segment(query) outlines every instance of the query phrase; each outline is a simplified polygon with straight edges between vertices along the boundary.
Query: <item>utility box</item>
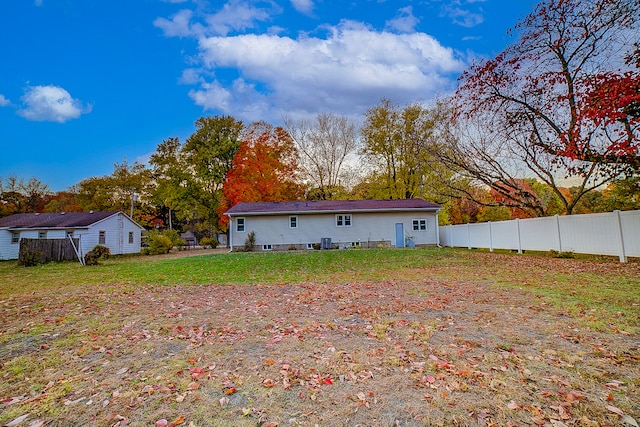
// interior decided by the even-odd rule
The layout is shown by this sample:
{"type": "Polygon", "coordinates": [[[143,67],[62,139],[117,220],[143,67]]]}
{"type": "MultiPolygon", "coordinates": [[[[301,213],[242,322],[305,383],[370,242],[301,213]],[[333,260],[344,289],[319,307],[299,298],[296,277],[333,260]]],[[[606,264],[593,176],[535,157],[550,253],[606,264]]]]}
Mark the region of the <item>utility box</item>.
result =
{"type": "Polygon", "coordinates": [[[331,238],[321,238],[321,249],[331,249],[332,246],[331,242],[331,238]]]}

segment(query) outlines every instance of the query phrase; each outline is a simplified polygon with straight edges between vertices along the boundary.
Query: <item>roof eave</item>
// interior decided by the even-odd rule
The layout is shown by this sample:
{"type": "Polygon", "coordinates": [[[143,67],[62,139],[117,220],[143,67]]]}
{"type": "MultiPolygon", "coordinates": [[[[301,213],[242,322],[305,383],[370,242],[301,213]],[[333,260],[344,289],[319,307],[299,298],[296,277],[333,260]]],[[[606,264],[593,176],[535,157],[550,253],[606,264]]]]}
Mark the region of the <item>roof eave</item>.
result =
{"type": "Polygon", "coordinates": [[[388,208],[352,209],[341,209],[319,210],[298,210],[276,211],[271,211],[267,212],[261,211],[227,212],[224,214],[230,217],[235,216],[245,216],[268,215],[317,214],[344,213],[369,213],[392,212],[411,212],[438,211],[442,209],[441,207],[420,207],[416,208],[388,208]]]}

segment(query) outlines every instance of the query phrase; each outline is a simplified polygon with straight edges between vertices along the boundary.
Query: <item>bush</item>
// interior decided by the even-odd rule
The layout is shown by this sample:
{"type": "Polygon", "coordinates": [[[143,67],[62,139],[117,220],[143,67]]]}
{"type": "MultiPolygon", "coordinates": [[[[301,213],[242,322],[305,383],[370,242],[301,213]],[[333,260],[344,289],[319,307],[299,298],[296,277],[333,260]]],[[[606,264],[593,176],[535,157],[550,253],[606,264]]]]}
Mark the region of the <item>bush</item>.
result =
{"type": "Polygon", "coordinates": [[[91,265],[97,265],[100,259],[108,259],[110,255],[110,250],[108,247],[101,245],[96,245],[92,250],[86,253],[84,257],[84,261],[86,266],[91,265]]]}
{"type": "Polygon", "coordinates": [[[248,233],[248,234],[244,244],[244,249],[246,252],[250,252],[254,250],[256,239],[255,233],[256,232],[252,231],[248,233]]]}
{"type": "Polygon", "coordinates": [[[156,231],[150,231],[147,237],[147,241],[148,247],[144,248],[142,252],[146,255],[154,255],[165,254],[169,252],[174,245],[174,242],[164,233],[156,231]]]}
{"type": "Polygon", "coordinates": [[[172,246],[183,246],[185,245],[185,241],[181,238],[179,233],[175,230],[171,229],[167,230],[164,230],[161,234],[169,238],[172,244],[172,246]]]}
{"type": "Polygon", "coordinates": [[[219,241],[214,237],[212,238],[208,237],[204,237],[199,241],[199,245],[203,247],[204,248],[210,248],[214,249],[215,248],[219,245],[219,241]]]}
{"type": "Polygon", "coordinates": [[[44,263],[42,261],[43,253],[39,251],[25,249],[20,252],[19,259],[19,265],[27,267],[34,266],[44,263]]]}

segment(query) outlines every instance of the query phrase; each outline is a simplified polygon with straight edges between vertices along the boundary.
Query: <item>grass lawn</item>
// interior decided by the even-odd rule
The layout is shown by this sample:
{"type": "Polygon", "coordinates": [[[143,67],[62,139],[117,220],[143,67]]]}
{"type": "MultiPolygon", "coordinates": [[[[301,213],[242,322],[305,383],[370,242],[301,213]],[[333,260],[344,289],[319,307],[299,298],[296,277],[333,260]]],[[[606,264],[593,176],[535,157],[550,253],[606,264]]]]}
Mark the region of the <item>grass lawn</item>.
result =
{"type": "Polygon", "coordinates": [[[631,426],[640,421],[640,262],[621,263],[597,258],[559,259],[543,254],[533,255],[430,248],[398,250],[349,250],[267,253],[220,253],[186,257],[178,256],[112,258],[90,268],[68,262],[27,268],[0,261],[0,425],[33,426],[297,426],[631,426]]]}

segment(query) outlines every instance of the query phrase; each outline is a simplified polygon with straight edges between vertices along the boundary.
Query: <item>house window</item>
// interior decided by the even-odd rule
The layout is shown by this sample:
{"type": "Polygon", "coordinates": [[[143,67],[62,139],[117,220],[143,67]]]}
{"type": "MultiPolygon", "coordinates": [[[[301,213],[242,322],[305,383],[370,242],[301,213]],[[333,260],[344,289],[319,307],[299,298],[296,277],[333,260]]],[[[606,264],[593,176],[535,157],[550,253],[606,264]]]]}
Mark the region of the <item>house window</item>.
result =
{"type": "Polygon", "coordinates": [[[414,219],[412,222],[414,231],[424,231],[428,228],[427,227],[426,219],[414,219]]]}
{"type": "Polygon", "coordinates": [[[239,232],[245,232],[245,218],[237,218],[236,223],[236,231],[239,232]]]}
{"type": "Polygon", "coordinates": [[[129,244],[133,244],[134,242],[134,234],[131,230],[128,234],[128,242],[129,244]]]}
{"type": "Polygon", "coordinates": [[[289,228],[294,229],[294,228],[298,228],[298,217],[296,216],[290,216],[289,219],[289,228]]]}
{"type": "Polygon", "coordinates": [[[352,222],[351,217],[351,215],[347,214],[338,214],[340,215],[336,215],[336,226],[339,227],[350,227],[352,222]]]}
{"type": "Polygon", "coordinates": [[[314,249],[313,247],[313,243],[307,243],[306,245],[306,249],[310,250],[314,249]]]}
{"type": "Polygon", "coordinates": [[[11,243],[19,243],[20,239],[20,232],[12,232],[12,236],[11,243]]]}
{"type": "Polygon", "coordinates": [[[263,245],[262,246],[262,250],[267,251],[269,251],[273,249],[272,244],[265,244],[263,245]]]}
{"type": "Polygon", "coordinates": [[[38,236],[39,239],[46,239],[47,237],[47,232],[45,231],[39,231],[38,236]]]}
{"type": "Polygon", "coordinates": [[[106,240],[106,232],[104,231],[99,231],[99,235],[98,244],[103,245],[105,244],[106,240]]]}

